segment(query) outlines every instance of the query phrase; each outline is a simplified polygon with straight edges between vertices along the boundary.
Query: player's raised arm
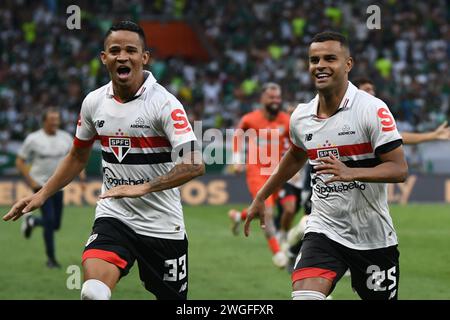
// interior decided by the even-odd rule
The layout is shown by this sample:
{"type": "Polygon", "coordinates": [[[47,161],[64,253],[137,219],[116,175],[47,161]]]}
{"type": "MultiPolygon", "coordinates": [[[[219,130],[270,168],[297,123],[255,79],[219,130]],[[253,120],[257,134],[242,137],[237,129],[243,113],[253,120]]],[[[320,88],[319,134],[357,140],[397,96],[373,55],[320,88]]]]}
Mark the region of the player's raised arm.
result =
{"type": "Polygon", "coordinates": [[[15,221],[24,214],[32,211],[40,207],[48,198],[68,184],[78,175],[85,166],[89,158],[91,147],[77,147],[75,144],[68,155],[61,162],[53,175],[45,184],[40,191],[30,196],[24,198],[15,203],[11,210],[2,219],[6,221],[11,220],[15,221]]]}
{"type": "Polygon", "coordinates": [[[430,141],[443,140],[450,140],[450,129],[446,120],[444,123],[443,123],[433,131],[425,132],[421,133],[407,132],[401,132],[404,144],[408,144],[410,145],[417,144],[430,141]]]}
{"type": "Polygon", "coordinates": [[[244,229],[246,237],[248,236],[250,231],[250,221],[259,216],[261,228],[265,228],[264,213],[264,200],[267,198],[284,184],[288,180],[302,168],[307,159],[307,153],[302,149],[292,145],[286,153],[269,179],[258,193],[248,210],[248,214],[244,229]]]}

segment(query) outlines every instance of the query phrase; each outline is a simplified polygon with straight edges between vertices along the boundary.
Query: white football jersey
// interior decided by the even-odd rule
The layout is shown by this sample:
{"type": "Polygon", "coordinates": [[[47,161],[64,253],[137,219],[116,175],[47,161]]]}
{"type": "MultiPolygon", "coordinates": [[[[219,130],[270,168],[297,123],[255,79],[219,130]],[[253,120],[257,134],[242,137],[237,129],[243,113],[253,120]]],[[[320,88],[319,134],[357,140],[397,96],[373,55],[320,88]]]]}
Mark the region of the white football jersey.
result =
{"type": "MultiPolygon", "coordinates": [[[[290,125],[290,137],[294,146],[303,149],[308,153],[309,163],[313,166],[320,163],[316,159],[333,154],[349,167],[374,167],[381,163],[378,155],[393,150],[402,144],[401,137],[396,128],[395,121],[389,109],[383,101],[357,88],[349,82],[347,90],[336,113],[331,117],[323,119],[317,116],[318,96],[308,103],[298,105],[291,118],[290,125]]],[[[317,175],[313,169],[311,174],[313,195],[312,196],[312,212],[308,219],[306,232],[312,232],[323,233],[329,238],[347,247],[360,250],[366,250],[387,247],[397,244],[397,238],[389,212],[387,200],[387,183],[347,182],[336,182],[328,184],[323,183],[332,175],[317,175]]]]}
{"type": "MultiPolygon", "coordinates": [[[[168,173],[174,166],[171,157],[172,149],[196,139],[183,107],[177,99],[158,83],[150,72],[146,71],[146,79],[133,100],[123,103],[118,102],[113,96],[113,87],[111,82],[87,95],[83,102],[76,132],[75,145],[83,146],[92,144],[94,139],[101,140],[103,176],[102,192],[119,185],[133,185],[146,183],[157,177],[168,173]]],[[[98,201],[96,209],[96,219],[102,217],[113,217],[123,222],[137,233],[142,235],[170,239],[183,239],[185,235],[185,228],[179,190],[175,188],[148,194],[138,198],[102,199],[98,201]]]]}
{"type": "Polygon", "coordinates": [[[36,182],[43,186],[55,171],[59,163],[69,152],[72,146],[73,137],[68,133],[62,130],[58,130],[54,135],[49,135],[42,129],[41,129],[28,135],[18,152],[18,156],[31,164],[30,175],[36,182]]]}

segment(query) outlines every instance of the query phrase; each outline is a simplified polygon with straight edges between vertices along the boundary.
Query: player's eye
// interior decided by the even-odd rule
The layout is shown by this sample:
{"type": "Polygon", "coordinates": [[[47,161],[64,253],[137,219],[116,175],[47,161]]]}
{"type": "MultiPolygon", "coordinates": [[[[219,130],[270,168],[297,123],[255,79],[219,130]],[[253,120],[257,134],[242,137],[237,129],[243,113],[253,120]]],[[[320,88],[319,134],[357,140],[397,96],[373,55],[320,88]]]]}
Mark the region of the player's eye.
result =
{"type": "Polygon", "coordinates": [[[311,63],[315,64],[319,62],[319,58],[315,57],[311,57],[310,60],[311,63]]]}

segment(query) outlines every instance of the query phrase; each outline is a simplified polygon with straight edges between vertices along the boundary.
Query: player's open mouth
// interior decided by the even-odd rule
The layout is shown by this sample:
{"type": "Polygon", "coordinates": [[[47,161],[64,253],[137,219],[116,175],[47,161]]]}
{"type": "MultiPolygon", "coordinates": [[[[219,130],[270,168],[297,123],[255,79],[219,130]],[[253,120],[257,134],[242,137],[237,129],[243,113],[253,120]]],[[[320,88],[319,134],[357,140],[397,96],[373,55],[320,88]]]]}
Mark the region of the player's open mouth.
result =
{"type": "Polygon", "coordinates": [[[119,68],[118,66],[117,72],[119,79],[127,79],[129,76],[131,72],[131,69],[129,67],[125,66],[120,66],[119,68]]]}
{"type": "Polygon", "coordinates": [[[314,76],[319,80],[323,80],[327,79],[331,77],[331,75],[327,73],[318,73],[314,76]]]}

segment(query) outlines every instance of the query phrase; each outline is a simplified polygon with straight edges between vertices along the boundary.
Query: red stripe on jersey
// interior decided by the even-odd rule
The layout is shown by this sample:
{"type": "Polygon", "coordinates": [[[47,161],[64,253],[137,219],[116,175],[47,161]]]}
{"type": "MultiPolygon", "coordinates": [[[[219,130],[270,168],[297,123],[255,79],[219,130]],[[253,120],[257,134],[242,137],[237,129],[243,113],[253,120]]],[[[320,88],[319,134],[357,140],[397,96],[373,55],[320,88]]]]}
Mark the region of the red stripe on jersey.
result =
{"type": "Polygon", "coordinates": [[[309,149],[308,152],[308,157],[312,160],[317,159],[318,157],[318,151],[323,150],[334,149],[338,149],[339,155],[340,156],[344,156],[361,155],[371,153],[374,151],[370,142],[366,143],[356,144],[352,145],[348,145],[334,146],[324,147],[316,149],[309,149]]]}
{"type": "Polygon", "coordinates": [[[84,252],[82,256],[82,264],[87,259],[91,258],[95,258],[103,260],[113,264],[122,269],[126,268],[128,264],[128,262],[120,257],[115,252],[103,250],[95,249],[89,249],[85,251],[84,252]]]}
{"type": "Polygon", "coordinates": [[[102,146],[108,147],[109,145],[109,138],[129,138],[131,142],[131,147],[134,148],[150,148],[167,147],[171,147],[170,141],[166,138],[161,136],[145,137],[126,137],[106,136],[100,136],[100,138],[102,146]]]}
{"type": "Polygon", "coordinates": [[[328,280],[333,281],[336,276],[336,272],[335,272],[331,270],[318,268],[310,267],[306,267],[308,268],[302,268],[297,270],[293,272],[292,277],[292,284],[296,281],[301,280],[308,278],[316,278],[316,277],[328,279],[328,280]]]}
{"type": "Polygon", "coordinates": [[[76,137],[74,137],[74,139],[73,143],[76,147],[80,148],[84,148],[91,147],[97,137],[98,136],[94,136],[92,139],[88,140],[82,140],[76,137]]]}

